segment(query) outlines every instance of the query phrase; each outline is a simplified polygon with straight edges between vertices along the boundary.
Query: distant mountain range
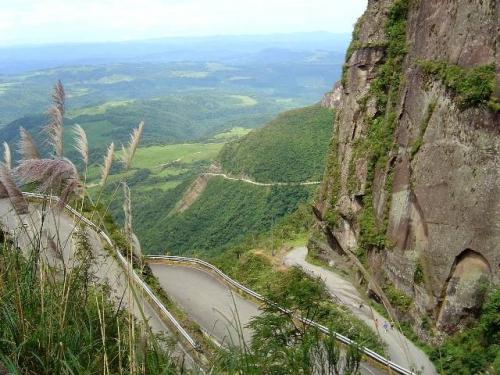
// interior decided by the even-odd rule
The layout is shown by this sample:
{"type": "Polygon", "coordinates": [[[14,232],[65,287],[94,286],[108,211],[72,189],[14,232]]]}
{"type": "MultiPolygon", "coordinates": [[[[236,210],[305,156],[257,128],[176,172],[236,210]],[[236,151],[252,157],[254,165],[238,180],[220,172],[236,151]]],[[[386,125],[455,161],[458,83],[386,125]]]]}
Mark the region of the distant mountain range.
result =
{"type": "Polygon", "coordinates": [[[222,36],[191,38],[171,38],[135,41],[74,44],[33,45],[0,47],[0,74],[18,74],[29,71],[65,66],[105,64],[135,62],[215,61],[234,64],[239,62],[262,61],[262,57],[269,57],[273,59],[288,59],[291,53],[300,59],[305,56],[310,56],[311,51],[322,51],[327,54],[333,52],[341,58],[350,39],[350,34],[336,34],[324,32],[239,36],[222,36]]]}

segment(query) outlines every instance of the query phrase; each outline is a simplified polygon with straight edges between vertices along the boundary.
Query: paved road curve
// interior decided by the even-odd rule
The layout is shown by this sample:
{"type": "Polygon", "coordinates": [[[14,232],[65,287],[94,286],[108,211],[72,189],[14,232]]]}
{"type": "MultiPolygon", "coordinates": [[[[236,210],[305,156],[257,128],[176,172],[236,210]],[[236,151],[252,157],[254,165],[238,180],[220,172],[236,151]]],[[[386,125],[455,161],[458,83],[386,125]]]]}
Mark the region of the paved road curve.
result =
{"type": "Polygon", "coordinates": [[[298,266],[311,275],[317,277],[321,277],[324,281],[326,286],[334,299],[343,304],[351,310],[353,314],[365,322],[370,328],[376,332],[387,345],[389,355],[391,360],[406,368],[419,370],[422,369],[422,373],[432,375],[437,373],[433,365],[425,354],[403,335],[395,329],[389,329],[386,333],[382,325],[386,320],[380,314],[368,307],[357,290],[351,283],[335,273],[318,266],[312,265],[305,260],[307,253],[307,247],[297,247],[288,253],[284,260],[285,265],[290,266],[298,266]],[[360,309],[359,307],[362,302],[365,305],[360,309]],[[375,318],[379,322],[376,327],[375,318]]]}
{"type": "Polygon", "coordinates": [[[157,263],[149,263],[154,274],[158,279],[162,287],[173,300],[177,304],[201,327],[209,334],[215,338],[219,344],[232,344],[239,345],[241,332],[246,343],[250,342],[251,332],[246,326],[252,318],[260,314],[258,307],[231,290],[227,285],[206,272],[190,267],[157,263]]]}

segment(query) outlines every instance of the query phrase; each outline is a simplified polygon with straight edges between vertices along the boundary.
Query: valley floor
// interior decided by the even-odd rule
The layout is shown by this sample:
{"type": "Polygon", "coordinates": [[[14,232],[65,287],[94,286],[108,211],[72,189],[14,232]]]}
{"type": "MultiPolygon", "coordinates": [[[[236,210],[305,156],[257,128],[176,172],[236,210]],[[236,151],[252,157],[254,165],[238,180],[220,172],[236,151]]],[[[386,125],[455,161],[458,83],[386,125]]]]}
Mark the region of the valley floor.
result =
{"type": "Polygon", "coordinates": [[[432,363],[425,354],[395,328],[384,329],[385,318],[371,308],[363,299],[355,287],[351,283],[332,271],[311,264],[306,261],[307,251],[306,246],[293,248],[284,258],[284,264],[288,266],[299,266],[307,273],[315,277],[319,277],[324,281],[327,288],[336,302],[343,304],[356,316],[362,320],[381,337],[382,341],[387,344],[388,352],[391,360],[409,369],[422,370],[422,374],[438,374],[432,363]]]}

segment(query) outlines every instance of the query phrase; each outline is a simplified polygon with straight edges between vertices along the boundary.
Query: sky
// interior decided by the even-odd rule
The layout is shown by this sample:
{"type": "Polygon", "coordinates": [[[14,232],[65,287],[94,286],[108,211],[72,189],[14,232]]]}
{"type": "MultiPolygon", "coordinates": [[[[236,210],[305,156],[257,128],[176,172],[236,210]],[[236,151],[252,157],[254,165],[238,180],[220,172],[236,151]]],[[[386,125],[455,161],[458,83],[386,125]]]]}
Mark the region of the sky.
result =
{"type": "Polygon", "coordinates": [[[183,36],[240,35],[318,31],[326,31],[338,33],[351,32],[354,23],[365,9],[367,0],[176,0],[0,0],[0,45],[63,43],[68,42],[99,42],[133,40],[183,36]]]}

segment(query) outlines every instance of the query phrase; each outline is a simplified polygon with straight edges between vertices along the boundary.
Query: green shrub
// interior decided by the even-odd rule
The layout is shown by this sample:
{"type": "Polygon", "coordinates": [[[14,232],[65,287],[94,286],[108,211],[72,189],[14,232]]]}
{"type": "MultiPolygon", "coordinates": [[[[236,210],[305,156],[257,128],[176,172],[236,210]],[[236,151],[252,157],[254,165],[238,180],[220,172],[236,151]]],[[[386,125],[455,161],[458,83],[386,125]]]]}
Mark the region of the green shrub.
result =
{"type": "Polygon", "coordinates": [[[423,283],[424,279],[424,274],[422,265],[420,261],[420,259],[417,263],[416,268],[414,272],[414,276],[413,277],[415,284],[419,284],[423,283]]]}
{"type": "Polygon", "coordinates": [[[412,298],[407,296],[407,295],[400,291],[392,284],[388,284],[384,287],[384,291],[391,304],[391,305],[399,309],[404,312],[408,311],[409,308],[412,302],[412,298]]]}
{"type": "Polygon", "coordinates": [[[431,358],[436,364],[436,368],[443,374],[460,374],[460,375],[485,373],[492,374],[500,373],[500,289],[494,289],[488,296],[483,306],[480,318],[474,325],[459,332],[452,336],[448,337],[440,347],[435,348],[431,354],[431,358]]]}
{"type": "Polygon", "coordinates": [[[467,69],[444,61],[427,60],[425,61],[419,61],[418,65],[425,74],[441,80],[446,87],[452,92],[460,108],[464,109],[480,105],[488,105],[493,110],[498,110],[498,104],[492,96],[495,85],[495,68],[494,64],[479,66],[467,69]]]}

